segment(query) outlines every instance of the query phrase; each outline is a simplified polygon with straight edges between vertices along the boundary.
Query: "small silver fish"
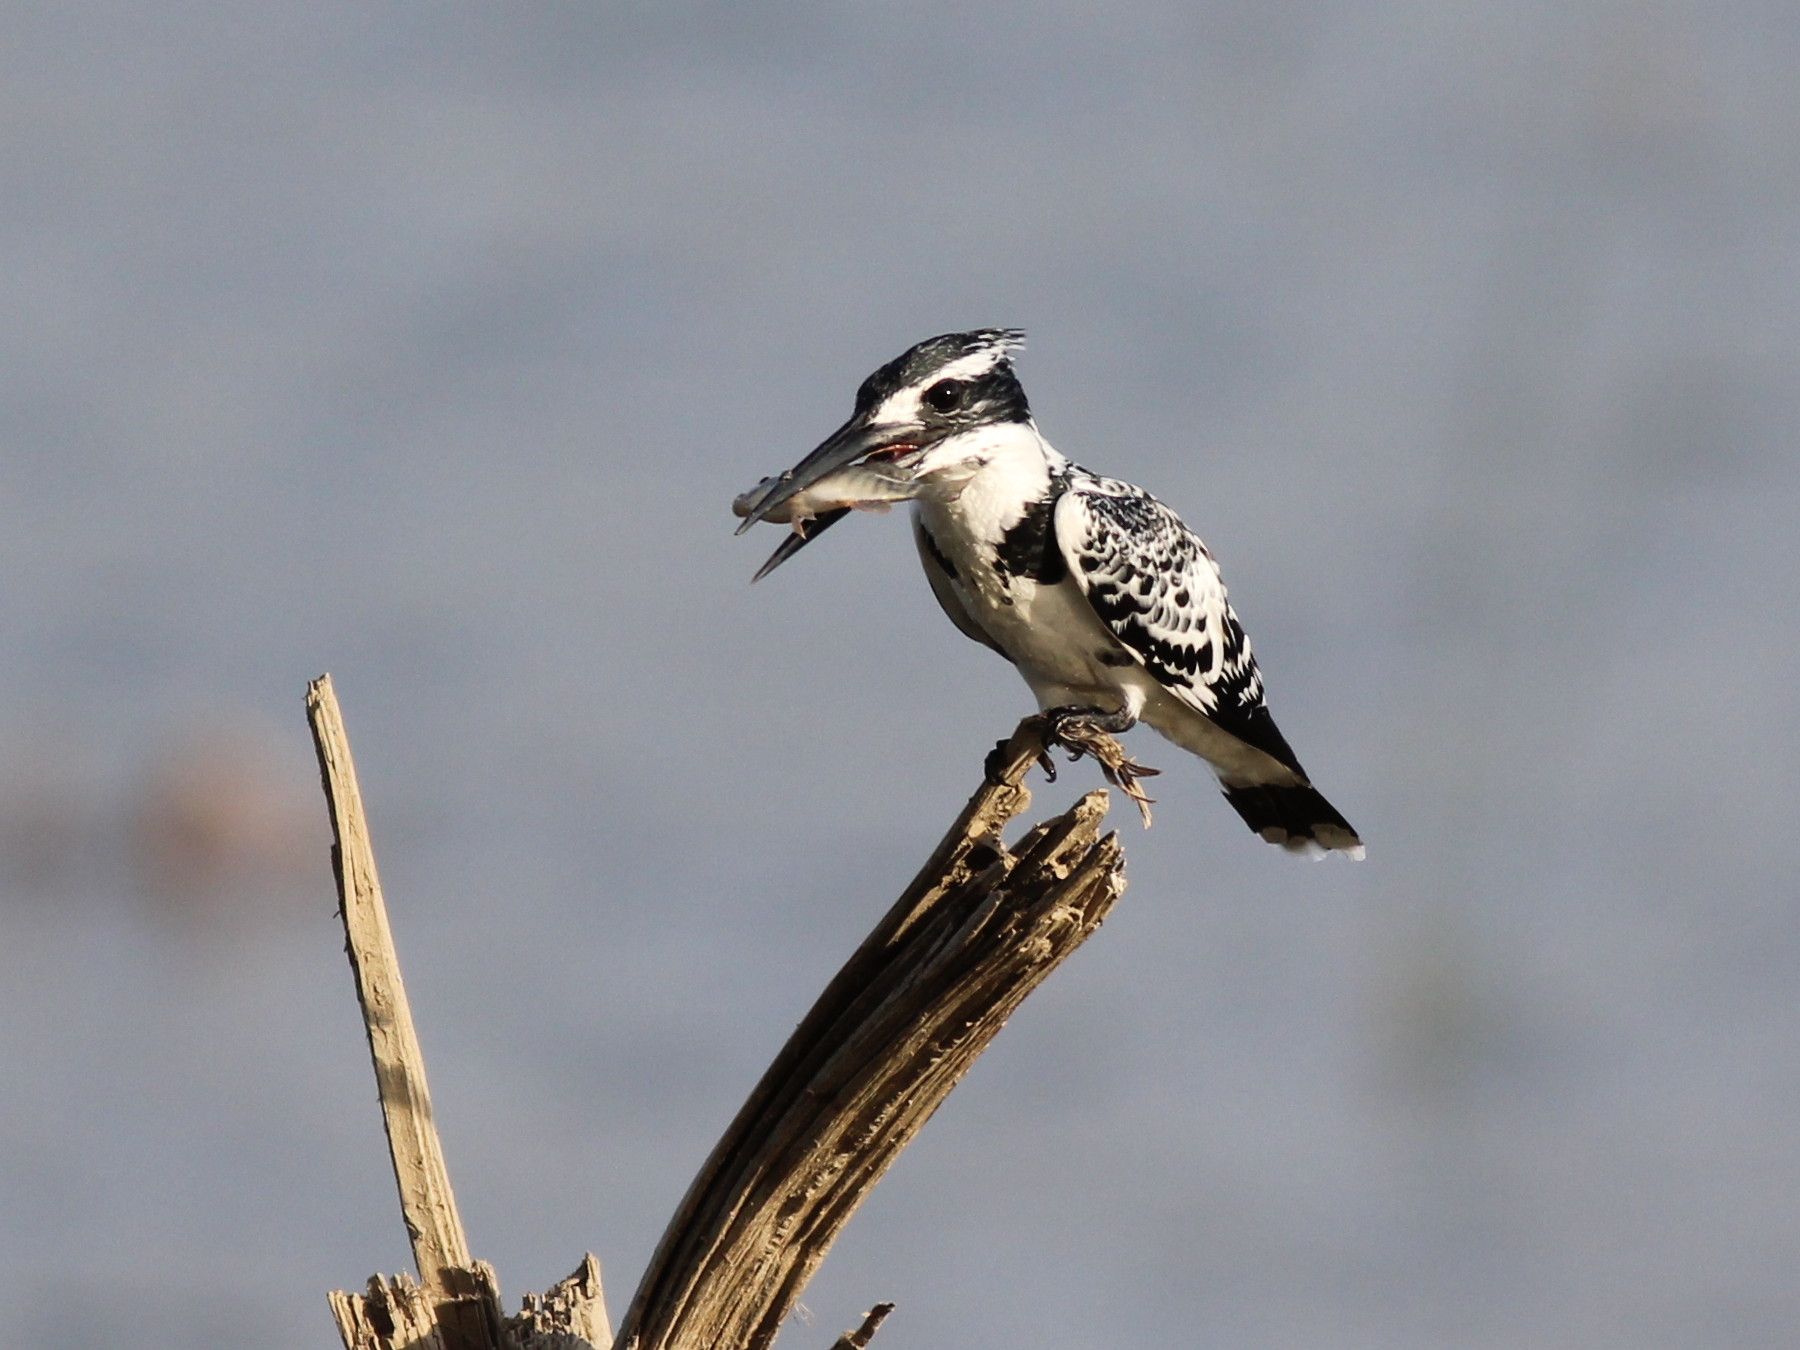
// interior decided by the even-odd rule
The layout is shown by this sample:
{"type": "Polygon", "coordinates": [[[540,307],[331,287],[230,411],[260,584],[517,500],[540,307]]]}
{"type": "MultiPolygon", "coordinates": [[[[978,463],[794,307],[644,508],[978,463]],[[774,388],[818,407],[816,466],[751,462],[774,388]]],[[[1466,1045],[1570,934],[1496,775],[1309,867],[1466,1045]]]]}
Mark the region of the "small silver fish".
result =
{"type": "MultiPolygon", "coordinates": [[[[893,502],[911,500],[922,492],[922,486],[884,464],[854,464],[839,470],[800,490],[763,518],[772,523],[792,525],[796,533],[805,535],[807,523],[834,510],[855,509],[878,513],[887,512],[893,502]]],[[[766,478],[734,500],[732,510],[738,518],[747,518],[784,479],[766,478]]]]}

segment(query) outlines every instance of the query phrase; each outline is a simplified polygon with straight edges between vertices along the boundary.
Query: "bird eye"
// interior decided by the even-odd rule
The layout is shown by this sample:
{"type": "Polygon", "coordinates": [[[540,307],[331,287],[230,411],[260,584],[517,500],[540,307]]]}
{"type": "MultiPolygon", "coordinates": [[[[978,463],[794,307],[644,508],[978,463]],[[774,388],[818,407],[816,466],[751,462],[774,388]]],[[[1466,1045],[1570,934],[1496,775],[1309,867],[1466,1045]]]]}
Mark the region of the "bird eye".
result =
{"type": "Polygon", "coordinates": [[[931,408],[940,413],[947,413],[955,410],[961,406],[968,387],[966,382],[946,379],[938,382],[925,391],[924,400],[931,408]]]}

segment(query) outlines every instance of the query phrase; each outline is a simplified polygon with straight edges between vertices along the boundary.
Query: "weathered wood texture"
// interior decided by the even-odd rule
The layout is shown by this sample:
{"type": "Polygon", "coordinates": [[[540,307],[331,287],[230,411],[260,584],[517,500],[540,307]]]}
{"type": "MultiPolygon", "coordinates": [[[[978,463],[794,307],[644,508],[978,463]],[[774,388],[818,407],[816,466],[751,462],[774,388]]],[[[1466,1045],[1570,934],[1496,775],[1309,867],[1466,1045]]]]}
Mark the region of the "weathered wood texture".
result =
{"type": "Polygon", "coordinates": [[[994,769],[925,867],[821,996],[758,1085],[697,1177],[661,1243],[619,1330],[622,1350],[765,1350],[847,1219],[1024,998],[1098,926],[1124,888],[1122,851],[1114,835],[1098,836],[1107,794],[1091,792],[1063,816],[1031,830],[1009,851],[999,833],[1031,800],[1021,778],[1044,751],[1036,718],[1030,718],[997,755],[994,769]]]}
{"type": "Polygon", "coordinates": [[[835,1342],[831,1350],[865,1350],[876,1331],[895,1307],[893,1303],[882,1303],[874,1306],[866,1316],[862,1324],[856,1329],[847,1331],[835,1342]]]}
{"type": "MultiPolygon", "coordinates": [[[[488,1343],[492,1350],[607,1350],[611,1343],[598,1260],[590,1252],[576,1271],[542,1295],[525,1294],[521,1313],[501,1325],[498,1341],[488,1343]]],[[[438,1309],[420,1286],[404,1274],[389,1279],[374,1275],[363,1293],[332,1292],[330,1304],[346,1350],[448,1350],[438,1319],[438,1309]]],[[[501,1299],[495,1273],[485,1262],[475,1262],[468,1274],[482,1296],[497,1308],[501,1299]]]]}
{"type": "Polygon", "coordinates": [[[575,1271],[540,1297],[526,1293],[520,1315],[507,1321],[507,1350],[608,1350],[613,1341],[604,1301],[599,1262],[590,1252],[575,1271]]]}
{"type": "MultiPolygon", "coordinates": [[[[717,1145],[670,1223],[620,1330],[622,1350],[766,1350],[844,1223],[1025,997],[1099,925],[1124,888],[1122,852],[1115,835],[1099,836],[1107,793],[1091,792],[1064,815],[1032,829],[1009,851],[1000,833],[1030,802],[1023,775],[1045,753],[1038,718],[1028,718],[990,760],[989,774],[920,873],[822,994],[717,1145]]],[[[331,1303],[346,1350],[611,1350],[599,1265],[593,1257],[540,1299],[527,1294],[520,1316],[504,1320],[494,1271],[468,1254],[433,1122],[424,1072],[381,895],[350,754],[329,676],[310,686],[308,702],[337,843],[334,852],[349,950],[362,1002],[404,1215],[422,1278],[374,1276],[363,1293],[333,1293],[331,1303]]],[[[882,1303],[833,1350],[863,1350],[892,1306],[882,1303]]]]}
{"type": "Polygon", "coordinates": [[[422,1056],[395,951],[347,737],[329,676],[323,676],[309,688],[308,707],[334,828],[334,856],[348,952],[364,1014],[402,1209],[426,1293],[444,1295],[443,1270],[468,1268],[471,1260],[435,1127],[422,1056]]]}
{"type": "Polygon", "coordinates": [[[420,1276],[419,1299],[396,1293],[393,1311],[404,1320],[420,1298],[429,1309],[443,1350],[490,1350],[497,1340],[501,1318],[497,1295],[475,1270],[457,1211],[433,1116],[423,1060],[394,947],[349,744],[329,674],[309,685],[307,704],[334,832],[333,858],[349,955],[363,1012],[403,1216],[420,1276]]]}

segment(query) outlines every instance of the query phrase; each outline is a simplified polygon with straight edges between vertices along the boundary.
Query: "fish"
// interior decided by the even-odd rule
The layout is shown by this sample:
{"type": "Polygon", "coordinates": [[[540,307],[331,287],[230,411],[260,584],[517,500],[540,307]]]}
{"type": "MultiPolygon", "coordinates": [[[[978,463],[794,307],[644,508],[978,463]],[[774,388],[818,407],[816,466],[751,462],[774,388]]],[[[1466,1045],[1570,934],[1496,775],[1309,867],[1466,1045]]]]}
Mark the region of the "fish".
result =
{"type": "MultiPolygon", "coordinates": [[[[776,506],[763,519],[773,523],[791,525],[792,532],[751,579],[758,582],[814,538],[854,510],[882,513],[889,511],[893,502],[910,500],[920,495],[924,487],[910,479],[902,469],[883,463],[863,463],[847,466],[811,484],[776,506]]],[[[733,500],[733,514],[747,519],[770,493],[787,481],[786,475],[766,478],[733,500]]]]}
{"type": "MultiPolygon", "coordinates": [[[[854,509],[885,514],[894,502],[910,500],[921,494],[921,485],[886,464],[853,464],[826,476],[789,497],[762,518],[768,522],[791,525],[797,534],[805,534],[807,523],[837,510],[854,509]]],[[[765,478],[733,501],[733,513],[740,518],[747,518],[772,491],[786,481],[785,476],[765,478]]]]}

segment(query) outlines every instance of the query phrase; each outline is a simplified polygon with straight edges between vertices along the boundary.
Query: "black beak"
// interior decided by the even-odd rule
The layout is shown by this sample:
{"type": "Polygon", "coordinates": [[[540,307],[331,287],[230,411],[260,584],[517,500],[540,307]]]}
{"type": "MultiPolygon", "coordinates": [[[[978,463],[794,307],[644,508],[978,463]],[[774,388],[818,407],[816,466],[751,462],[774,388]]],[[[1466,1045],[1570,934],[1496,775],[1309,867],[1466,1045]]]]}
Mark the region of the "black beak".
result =
{"type": "Polygon", "coordinates": [[[800,531],[790,532],[752,578],[752,584],[764,578],[825,530],[850,513],[849,507],[831,509],[803,525],[800,531]]]}
{"type": "Polygon", "coordinates": [[[736,531],[739,535],[763,519],[792,496],[829,475],[869,455],[888,449],[918,446],[927,433],[924,427],[915,423],[866,424],[857,418],[853,418],[795,466],[781,476],[767,494],[747,515],[736,531]]]}

